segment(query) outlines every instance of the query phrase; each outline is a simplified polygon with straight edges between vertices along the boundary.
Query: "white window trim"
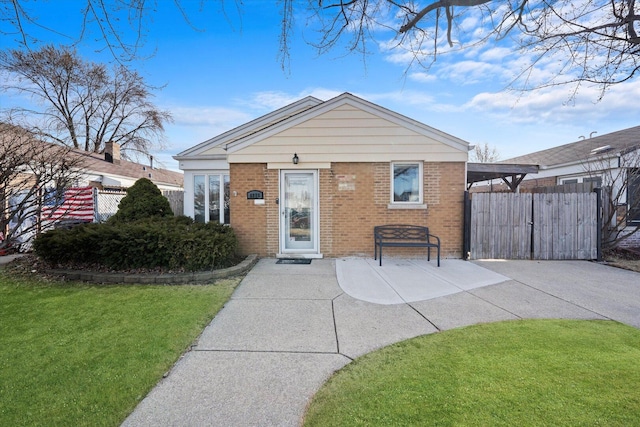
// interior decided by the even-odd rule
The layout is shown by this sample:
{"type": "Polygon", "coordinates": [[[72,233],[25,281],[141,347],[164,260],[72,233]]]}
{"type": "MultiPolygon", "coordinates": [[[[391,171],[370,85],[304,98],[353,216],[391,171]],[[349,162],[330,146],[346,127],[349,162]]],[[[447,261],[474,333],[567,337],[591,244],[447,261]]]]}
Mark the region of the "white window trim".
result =
{"type": "Polygon", "coordinates": [[[209,214],[210,214],[209,208],[210,204],[209,194],[210,190],[210,176],[218,176],[220,180],[220,216],[224,223],[228,223],[228,219],[224,217],[224,176],[229,176],[229,172],[205,172],[194,172],[191,178],[192,193],[191,198],[191,204],[194,205],[191,216],[195,220],[195,186],[194,184],[196,176],[204,176],[204,212],[205,224],[211,221],[209,214]]]}
{"type": "Polygon", "coordinates": [[[589,180],[594,179],[599,179],[602,183],[603,179],[603,176],[599,175],[575,175],[571,176],[563,176],[558,178],[558,185],[562,185],[567,184],[567,181],[576,180],[576,183],[580,183],[589,182],[589,180]]]}
{"type": "Polygon", "coordinates": [[[427,207],[426,203],[424,203],[424,186],[423,161],[395,161],[390,163],[390,202],[388,205],[388,209],[426,209],[427,207]],[[394,169],[395,165],[417,165],[419,169],[418,176],[419,174],[419,200],[416,202],[410,202],[394,201],[394,169]]]}

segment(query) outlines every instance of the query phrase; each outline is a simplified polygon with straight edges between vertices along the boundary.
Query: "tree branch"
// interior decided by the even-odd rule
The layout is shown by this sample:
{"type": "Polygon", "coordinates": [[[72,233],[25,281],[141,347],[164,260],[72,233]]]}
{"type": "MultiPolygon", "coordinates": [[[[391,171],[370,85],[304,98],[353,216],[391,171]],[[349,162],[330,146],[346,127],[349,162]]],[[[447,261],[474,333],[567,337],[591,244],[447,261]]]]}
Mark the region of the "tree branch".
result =
{"type": "Polygon", "coordinates": [[[424,18],[428,13],[439,8],[449,8],[454,6],[467,7],[476,6],[488,3],[494,0],[440,0],[433,3],[424,8],[420,11],[416,13],[416,15],[399,29],[399,33],[404,33],[416,26],[418,22],[424,18]]]}

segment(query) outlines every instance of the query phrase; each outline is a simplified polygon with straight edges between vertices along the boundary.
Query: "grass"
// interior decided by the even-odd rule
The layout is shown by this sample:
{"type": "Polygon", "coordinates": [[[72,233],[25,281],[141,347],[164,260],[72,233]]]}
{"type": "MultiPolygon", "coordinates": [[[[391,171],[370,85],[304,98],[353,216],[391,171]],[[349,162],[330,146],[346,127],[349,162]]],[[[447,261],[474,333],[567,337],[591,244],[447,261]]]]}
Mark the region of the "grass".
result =
{"type": "Polygon", "coordinates": [[[196,286],[104,285],[66,284],[11,277],[0,269],[0,426],[118,426],[189,346],[229,298],[240,279],[228,279],[213,285],[196,286]]]}
{"type": "Polygon", "coordinates": [[[305,417],[305,426],[576,426],[621,426],[640,425],[640,330],[610,321],[527,320],[478,325],[420,337],[385,348],[356,360],[335,374],[314,397],[305,417]]]}

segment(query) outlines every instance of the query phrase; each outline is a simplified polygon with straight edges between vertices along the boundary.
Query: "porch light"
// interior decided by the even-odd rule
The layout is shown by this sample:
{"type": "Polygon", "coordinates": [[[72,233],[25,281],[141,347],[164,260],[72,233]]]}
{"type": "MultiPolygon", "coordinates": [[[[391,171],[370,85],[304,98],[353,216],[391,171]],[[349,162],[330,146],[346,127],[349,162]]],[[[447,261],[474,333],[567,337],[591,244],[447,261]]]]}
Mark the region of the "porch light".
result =
{"type": "Polygon", "coordinates": [[[294,153],[294,155],[292,159],[293,164],[296,165],[297,165],[299,161],[299,158],[297,154],[298,153],[294,153]]]}

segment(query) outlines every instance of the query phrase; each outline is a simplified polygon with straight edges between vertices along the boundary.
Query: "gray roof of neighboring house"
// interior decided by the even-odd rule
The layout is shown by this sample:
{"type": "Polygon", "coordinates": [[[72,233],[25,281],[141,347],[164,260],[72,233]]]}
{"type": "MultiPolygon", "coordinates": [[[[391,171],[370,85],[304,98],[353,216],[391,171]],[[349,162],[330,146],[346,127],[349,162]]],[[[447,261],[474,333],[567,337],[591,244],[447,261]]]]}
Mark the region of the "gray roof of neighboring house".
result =
{"type": "Polygon", "coordinates": [[[583,161],[596,155],[602,155],[606,153],[617,154],[635,150],[640,148],[640,126],[636,126],[630,128],[591,138],[582,140],[548,149],[501,161],[499,163],[533,164],[541,166],[552,166],[573,163],[583,161]]]}
{"type": "Polygon", "coordinates": [[[142,178],[148,178],[157,185],[161,184],[183,188],[183,173],[165,169],[153,168],[149,165],[145,165],[122,159],[118,162],[110,162],[105,159],[105,154],[85,151],[43,141],[33,135],[33,133],[19,126],[11,124],[0,122],[0,141],[17,141],[26,151],[32,147],[35,151],[52,156],[69,156],[74,158],[71,164],[82,169],[87,172],[102,175],[108,175],[112,177],[120,177],[135,180],[142,178]]]}
{"type": "Polygon", "coordinates": [[[119,164],[106,161],[104,154],[83,151],[81,150],[73,150],[73,153],[83,158],[83,163],[86,170],[96,173],[119,176],[135,179],[146,178],[157,184],[161,183],[179,187],[183,187],[183,174],[181,173],[165,169],[153,168],[149,165],[145,165],[121,159],[119,164]]]}

